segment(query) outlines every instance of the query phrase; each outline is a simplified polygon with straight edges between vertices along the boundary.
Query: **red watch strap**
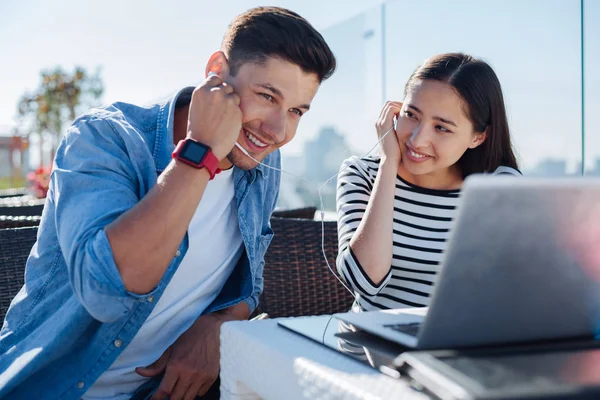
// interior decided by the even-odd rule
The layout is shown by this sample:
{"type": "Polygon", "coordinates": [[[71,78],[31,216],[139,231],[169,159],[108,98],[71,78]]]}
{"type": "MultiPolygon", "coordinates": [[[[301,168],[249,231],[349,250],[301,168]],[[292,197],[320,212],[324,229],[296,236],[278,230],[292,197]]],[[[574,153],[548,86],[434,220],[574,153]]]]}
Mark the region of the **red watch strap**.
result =
{"type": "Polygon", "coordinates": [[[214,155],[209,147],[201,144],[203,146],[207,148],[207,150],[203,158],[200,163],[196,163],[180,156],[180,154],[184,146],[187,141],[192,141],[200,144],[200,142],[190,138],[186,138],[186,139],[179,141],[175,149],[172,154],[172,158],[176,158],[180,161],[193,167],[199,169],[206,168],[210,176],[210,180],[214,179],[215,175],[221,172],[220,167],[218,169],[219,161],[215,155],[214,155]]]}
{"type": "Polygon", "coordinates": [[[218,168],[219,162],[217,158],[209,148],[200,164],[200,168],[205,167],[208,171],[211,176],[210,177],[211,180],[214,179],[215,175],[221,172],[221,169],[218,168]]]}

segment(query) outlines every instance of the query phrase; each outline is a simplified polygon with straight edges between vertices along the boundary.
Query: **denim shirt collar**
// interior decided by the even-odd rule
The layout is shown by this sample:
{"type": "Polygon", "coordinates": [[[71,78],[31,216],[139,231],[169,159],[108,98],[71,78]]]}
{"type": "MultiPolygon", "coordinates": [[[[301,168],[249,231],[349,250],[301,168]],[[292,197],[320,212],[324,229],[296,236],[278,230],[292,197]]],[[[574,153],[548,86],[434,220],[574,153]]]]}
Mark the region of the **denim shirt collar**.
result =
{"type": "MultiPolygon", "coordinates": [[[[157,171],[162,172],[167,166],[172,158],[172,153],[175,148],[173,141],[173,134],[175,106],[179,97],[183,95],[190,96],[196,87],[189,86],[179,90],[176,94],[162,104],[160,106],[157,117],[156,130],[156,134],[153,157],[156,165],[157,171]]],[[[259,164],[253,169],[248,171],[239,170],[237,167],[234,172],[234,179],[236,184],[245,173],[249,174],[252,181],[255,179],[257,174],[264,178],[268,178],[267,169],[263,165],[259,164]]]]}

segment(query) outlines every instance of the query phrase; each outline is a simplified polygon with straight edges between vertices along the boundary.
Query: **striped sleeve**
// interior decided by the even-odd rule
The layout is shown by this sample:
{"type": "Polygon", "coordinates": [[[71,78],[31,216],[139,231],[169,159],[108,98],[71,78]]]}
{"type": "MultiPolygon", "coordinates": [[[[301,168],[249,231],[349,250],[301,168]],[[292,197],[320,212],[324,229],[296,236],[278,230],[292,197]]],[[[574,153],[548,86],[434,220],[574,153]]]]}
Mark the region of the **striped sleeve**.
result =
{"type": "Polygon", "coordinates": [[[338,235],[339,251],[336,263],[338,272],[345,282],[357,292],[364,295],[373,296],[380,292],[388,283],[391,278],[391,269],[380,284],[375,284],[366,273],[349,247],[349,243],[357,229],[363,217],[367,207],[375,176],[371,176],[367,163],[357,157],[353,157],[343,162],[338,175],[337,190],[338,235]]]}

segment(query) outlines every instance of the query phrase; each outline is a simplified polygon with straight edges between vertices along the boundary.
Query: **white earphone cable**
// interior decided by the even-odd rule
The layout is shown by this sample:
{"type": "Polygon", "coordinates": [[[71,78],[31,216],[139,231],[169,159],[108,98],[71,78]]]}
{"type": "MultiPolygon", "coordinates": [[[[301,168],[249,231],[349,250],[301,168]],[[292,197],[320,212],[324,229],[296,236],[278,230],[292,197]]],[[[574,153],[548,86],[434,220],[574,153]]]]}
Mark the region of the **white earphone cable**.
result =
{"type": "MultiPolygon", "coordinates": [[[[356,295],[344,282],[332,268],[327,258],[325,250],[325,245],[324,206],[322,191],[328,183],[329,183],[334,179],[351,164],[348,164],[343,168],[339,172],[328,179],[320,186],[318,193],[320,201],[321,231],[321,250],[327,266],[329,270],[336,278],[356,300],[356,295]]],[[[251,159],[261,165],[269,169],[275,170],[312,184],[318,184],[303,177],[290,173],[278,168],[270,166],[259,161],[252,157],[237,141],[235,145],[239,150],[251,159]]],[[[395,125],[382,135],[382,137],[377,142],[363,157],[367,157],[381,142],[390,132],[394,130],[395,125]]]]}

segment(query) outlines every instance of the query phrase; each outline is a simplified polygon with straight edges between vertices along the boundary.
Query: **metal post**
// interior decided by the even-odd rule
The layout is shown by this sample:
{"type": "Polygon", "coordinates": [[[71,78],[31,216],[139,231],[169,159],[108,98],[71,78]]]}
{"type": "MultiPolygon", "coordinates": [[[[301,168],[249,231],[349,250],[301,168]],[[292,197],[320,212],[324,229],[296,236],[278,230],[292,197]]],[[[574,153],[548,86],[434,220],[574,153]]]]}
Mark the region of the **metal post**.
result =
{"type": "Polygon", "coordinates": [[[581,125],[582,144],[581,151],[581,174],[584,175],[585,173],[585,87],[584,64],[585,59],[584,56],[584,0],[580,0],[581,34],[581,125]]]}
{"type": "Polygon", "coordinates": [[[382,96],[382,106],[387,101],[386,92],[386,48],[385,44],[386,30],[386,26],[385,19],[386,15],[385,11],[386,5],[384,1],[381,5],[381,53],[382,51],[381,58],[381,82],[382,88],[381,86],[382,96]]]}

